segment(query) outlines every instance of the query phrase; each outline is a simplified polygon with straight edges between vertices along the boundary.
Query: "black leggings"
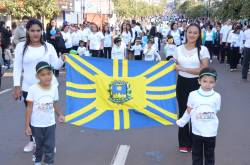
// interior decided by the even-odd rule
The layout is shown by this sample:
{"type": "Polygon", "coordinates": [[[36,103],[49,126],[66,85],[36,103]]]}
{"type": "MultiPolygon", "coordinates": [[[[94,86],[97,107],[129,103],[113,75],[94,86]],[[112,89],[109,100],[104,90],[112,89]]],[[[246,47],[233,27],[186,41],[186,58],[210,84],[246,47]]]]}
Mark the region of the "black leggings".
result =
{"type": "Polygon", "coordinates": [[[102,50],[90,50],[90,52],[92,55],[92,57],[102,57],[102,50]]]}
{"type": "Polygon", "coordinates": [[[205,44],[206,47],[208,48],[210,56],[210,59],[212,59],[213,53],[214,49],[213,51],[214,47],[213,42],[211,41],[206,41],[205,44]]]}
{"type": "MultiPolygon", "coordinates": [[[[26,99],[28,94],[28,92],[24,91],[22,91],[23,96],[24,100],[25,108],[27,108],[27,103],[26,99]]],[[[30,141],[33,141],[33,139],[31,135],[30,137],[30,141]]]]}
{"type": "Polygon", "coordinates": [[[104,53],[103,54],[104,58],[109,58],[110,60],[111,56],[111,52],[112,48],[110,47],[104,47],[104,53]]]}
{"type": "MultiPolygon", "coordinates": [[[[187,103],[188,97],[190,92],[198,89],[199,88],[198,79],[199,78],[187,78],[180,76],[178,76],[177,83],[177,87],[176,91],[178,104],[179,110],[179,118],[181,118],[186,110],[187,108],[187,103]]],[[[179,147],[191,147],[191,124],[186,124],[183,128],[179,128],[178,137],[179,143],[179,147]]]]}

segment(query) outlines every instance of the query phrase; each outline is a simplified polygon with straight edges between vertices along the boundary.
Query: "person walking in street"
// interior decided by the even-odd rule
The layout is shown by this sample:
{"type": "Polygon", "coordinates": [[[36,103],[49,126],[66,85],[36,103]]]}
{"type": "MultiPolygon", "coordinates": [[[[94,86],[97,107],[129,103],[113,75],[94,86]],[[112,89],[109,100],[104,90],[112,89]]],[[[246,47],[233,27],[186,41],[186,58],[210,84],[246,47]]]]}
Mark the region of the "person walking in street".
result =
{"type": "MultiPolygon", "coordinates": [[[[192,23],[187,27],[186,42],[184,45],[177,47],[176,54],[173,56],[176,61],[176,70],[178,71],[177,86],[176,91],[179,110],[179,118],[182,117],[187,107],[187,102],[188,96],[190,92],[199,89],[198,79],[200,71],[204,68],[208,66],[210,57],[208,49],[204,46],[202,46],[201,33],[201,29],[198,24],[192,23]]],[[[179,151],[185,153],[191,150],[191,132],[190,127],[188,124],[184,127],[179,129],[178,135],[179,147],[179,151]]]]}
{"type": "Polygon", "coordinates": [[[203,44],[204,45],[208,48],[210,56],[210,63],[212,60],[212,58],[214,50],[214,46],[216,35],[216,34],[213,30],[212,31],[213,27],[212,25],[208,25],[206,30],[203,32],[202,36],[203,36],[202,40],[203,44]]]}
{"type": "Polygon", "coordinates": [[[244,38],[245,42],[244,46],[243,57],[242,72],[242,80],[245,81],[247,80],[247,77],[249,69],[250,55],[250,23],[249,25],[248,23],[247,28],[244,32],[244,38]]]}
{"type": "Polygon", "coordinates": [[[36,83],[29,88],[27,98],[27,107],[25,121],[25,132],[27,136],[32,136],[34,139],[36,144],[35,155],[35,165],[41,165],[42,160],[44,155],[44,161],[45,165],[52,165],[54,162],[54,158],[55,138],[56,124],[55,117],[55,113],[57,114],[59,123],[63,123],[65,120],[63,114],[60,110],[58,103],[59,98],[58,89],[57,85],[52,84],[52,75],[53,77],[52,67],[46,62],[42,61],[37,64],[35,68],[36,72],[36,76],[39,81],[40,82],[36,83]]]}
{"type": "MultiPolygon", "coordinates": [[[[63,37],[60,31],[57,27],[57,23],[55,19],[51,19],[49,25],[47,26],[46,33],[46,38],[47,42],[53,45],[57,53],[58,58],[62,53],[64,53],[66,48],[65,46],[65,43],[63,39],[63,37]]],[[[55,76],[58,77],[59,75],[59,70],[54,70],[55,76]]]]}
{"type": "Polygon", "coordinates": [[[11,43],[11,39],[10,39],[12,35],[12,32],[11,31],[6,29],[5,26],[5,22],[1,21],[0,24],[1,41],[2,54],[2,57],[5,65],[6,63],[5,56],[4,52],[5,54],[5,50],[11,43]]]}
{"type": "Polygon", "coordinates": [[[243,39],[241,33],[240,35],[241,27],[237,25],[236,25],[233,31],[229,34],[228,39],[230,42],[230,71],[232,72],[237,70],[237,66],[239,62],[241,55],[240,56],[240,51],[243,47],[243,39]]]}
{"type": "Polygon", "coordinates": [[[187,109],[182,117],[178,120],[176,122],[178,126],[183,127],[191,120],[192,124],[192,165],[203,165],[205,162],[205,165],[215,165],[215,152],[216,138],[218,130],[219,121],[218,120],[217,114],[220,110],[221,102],[221,97],[219,93],[215,92],[213,88],[215,87],[217,78],[217,73],[215,69],[211,68],[205,68],[201,70],[199,76],[199,80],[198,80],[200,87],[198,90],[192,91],[189,95],[187,105],[187,109]]]}
{"type": "Polygon", "coordinates": [[[14,47],[20,42],[26,41],[26,25],[29,20],[29,17],[28,16],[24,16],[23,18],[22,16],[22,22],[20,24],[17,28],[14,34],[13,42],[12,42],[14,47]]]}
{"type": "MultiPolygon", "coordinates": [[[[30,19],[27,24],[26,28],[27,32],[27,39],[25,42],[21,42],[16,46],[14,63],[13,74],[14,87],[13,96],[15,100],[21,100],[22,96],[24,99],[25,106],[27,106],[27,102],[26,100],[29,88],[33,85],[37,83],[38,81],[36,77],[36,72],[35,67],[40,61],[44,61],[52,65],[54,69],[60,69],[64,63],[64,59],[65,59],[64,55],[58,57],[55,49],[52,45],[48,43],[43,41],[42,32],[43,28],[42,24],[39,20],[35,19],[30,19]],[[22,79],[22,84],[21,82],[22,79]]],[[[35,145],[31,136],[30,137],[30,141],[24,148],[24,152],[30,152],[34,149],[35,145]]],[[[56,76],[52,76],[52,84],[58,85],[58,83],[55,77],[56,76]]]]}

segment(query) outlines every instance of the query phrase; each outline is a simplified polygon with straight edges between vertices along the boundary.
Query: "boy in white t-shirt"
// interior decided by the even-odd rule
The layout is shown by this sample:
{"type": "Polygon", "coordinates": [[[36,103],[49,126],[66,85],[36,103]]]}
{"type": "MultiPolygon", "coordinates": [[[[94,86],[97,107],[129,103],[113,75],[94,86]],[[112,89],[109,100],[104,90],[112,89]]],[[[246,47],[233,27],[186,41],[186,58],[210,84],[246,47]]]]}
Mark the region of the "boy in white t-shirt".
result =
{"type": "Polygon", "coordinates": [[[54,162],[55,135],[56,124],[55,117],[55,111],[58,116],[58,122],[64,122],[64,117],[60,110],[57,102],[58,100],[58,89],[56,85],[51,85],[52,75],[52,67],[46,62],[42,62],[37,63],[36,68],[37,78],[40,80],[39,83],[32,85],[29,89],[26,101],[28,104],[26,113],[25,132],[27,136],[33,135],[34,140],[36,145],[35,156],[35,165],[41,165],[42,159],[44,155],[44,161],[45,165],[52,165],[54,162]]]}
{"type": "Polygon", "coordinates": [[[140,38],[136,38],[135,41],[135,45],[132,46],[130,50],[135,52],[134,53],[135,60],[142,60],[142,54],[143,48],[142,47],[140,38]]]}
{"type": "Polygon", "coordinates": [[[112,48],[111,55],[111,59],[116,59],[121,60],[125,59],[125,55],[126,45],[120,41],[122,41],[123,40],[119,37],[116,37],[114,40],[114,44],[112,48]]]}
{"type": "Polygon", "coordinates": [[[203,165],[205,159],[205,165],[214,165],[215,161],[215,149],[216,139],[218,128],[219,122],[216,114],[220,110],[221,102],[221,98],[220,94],[214,91],[213,89],[216,83],[217,74],[215,69],[208,67],[203,69],[202,69],[199,75],[199,80],[200,87],[198,90],[192,91],[189,95],[187,105],[187,109],[183,116],[178,120],[177,119],[176,123],[179,127],[183,127],[189,122],[191,117],[192,127],[192,153],[193,165],[203,165]],[[205,157],[203,159],[203,152],[205,157]]]}

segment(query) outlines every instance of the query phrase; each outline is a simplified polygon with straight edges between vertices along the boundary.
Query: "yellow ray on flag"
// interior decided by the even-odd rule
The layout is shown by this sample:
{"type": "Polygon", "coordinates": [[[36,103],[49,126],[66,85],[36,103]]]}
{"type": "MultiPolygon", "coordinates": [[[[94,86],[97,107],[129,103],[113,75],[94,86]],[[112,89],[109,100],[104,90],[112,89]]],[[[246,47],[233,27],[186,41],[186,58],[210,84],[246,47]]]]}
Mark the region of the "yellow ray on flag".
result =
{"type": "Polygon", "coordinates": [[[147,101],[147,105],[155,110],[156,110],[171,118],[175,120],[177,119],[177,114],[173,113],[170,112],[160,107],[149,101],[147,101]]]}
{"type": "Polygon", "coordinates": [[[95,98],[96,96],[96,94],[94,93],[85,93],[75,92],[70,90],[66,90],[66,95],[69,96],[77,98],[95,98]]]}
{"type": "Polygon", "coordinates": [[[114,130],[119,130],[120,128],[120,111],[118,109],[114,109],[116,110],[113,110],[114,116],[114,130]]]}
{"type": "Polygon", "coordinates": [[[149,117],[160,123],[164,125],[171,125],[174,123],[171,123],[171,122],[156,114],[154,114],[154,113],[149,111],[145,109],[141,109],[137,111],[140,112],[149,117]]]}
{"type": "Polygon", "coordinates": [[[73,125],[80,126],[95,119],[104,113],[106,110],[96,110],[96,111],[84,118],[72,123],[73,125]]]}
{"type": "Polygon", "coordinates": [[[128,60],[123,60],[122,63],[122,77],[128,77],[128,60]]]}
{"type": "Polygon", "coordinates": [[[147,86],[146,89],[148,91],[153,91],[157,92],[162,91],[166,91],[175,90],[176,89],[176,85],[171,85],[169,86],[147,86]]]}
{"type": "Polygon", "coordinates": [[[165,100],[170,99],[176,97],[176,92],[173,92],[169,94],[158,95],[160,94],[155,95],[151,94],[146,94],[146,98],[148,99],[155,100],[165,100]]]}
{"type": "Polygon", "coordinates": [[[71,82],[66,82],[66,87],[69,87],[77,89],[85,89],[83,90],[95,89],[96,87],[96,85],[94,84],[78,84],[71,82]]]}
{"type": "Polygon", "coordinates": [[[129,110],[126,108],[123,109],[124,123],[124,129],[129,129],[130,127],[130,117],[129,110]]]}
{"type": "Polygon", "coordinates": [[[119,70],[118,65],[118,61],[119,60],[115,59],[113,61],[113,76],[114,78],[118,78],[118,72],[119,74],[118,68],[119,70]]]}
{"type": "Polygon", "coordinates": [[[78,117],[79,116],[84,114],[88,112],[94,108],[95,108],[96,104],[95,106],[95,101],[93,101],[93,102],[84,107],[79,110],[77,110],[74,112],[70,114],[65,116],[65,118],[66,122],[67,122],[73,119],[78,117]]]}
{"type": "Polygon", "coordinates": [[[94,81],[95,80],[93,75],[81,67],[67,56],[66,57],[67,63],[71,65],[70,66],[76,70],[78,72],[92,81],[94,81]]]}
{"type": "Polygon", "coordinates": [[[155,71],[160,68],[166,64],[166,61],[162,61],[158,63],[147,70],[138,76],[145,76],[155,71]]]}
{"type": "Polygon", "coordinates": [[[78,61],[92,70],[98,74],[98,75],[103,76],[108,76],[96,67],[93,65],[92,65],[88,62],[79,56],[77,55],[72,55],[72,57],[73,57],[78,60],[78,61]]]}

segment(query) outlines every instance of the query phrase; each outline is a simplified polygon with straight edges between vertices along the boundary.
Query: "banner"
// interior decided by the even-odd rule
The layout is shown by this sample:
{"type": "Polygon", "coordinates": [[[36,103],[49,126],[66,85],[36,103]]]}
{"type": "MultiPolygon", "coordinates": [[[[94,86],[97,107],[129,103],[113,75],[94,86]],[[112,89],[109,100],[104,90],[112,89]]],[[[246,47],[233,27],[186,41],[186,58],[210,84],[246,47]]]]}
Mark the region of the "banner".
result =
{"type": "Polygon", "coordinates": [[[175,63],[171,61],[152,62],[140,61],[114,60],[104,59],[100,58],[86,57],[83,58],[77,55],[68,55],[66,58],[66,104],[67,102],[65,117],[67,122],[74,125],[97,129],[120,130],[125,129],[158,126],[175,124],[177,118],[176,111],[176,80],[175,63]]]}

